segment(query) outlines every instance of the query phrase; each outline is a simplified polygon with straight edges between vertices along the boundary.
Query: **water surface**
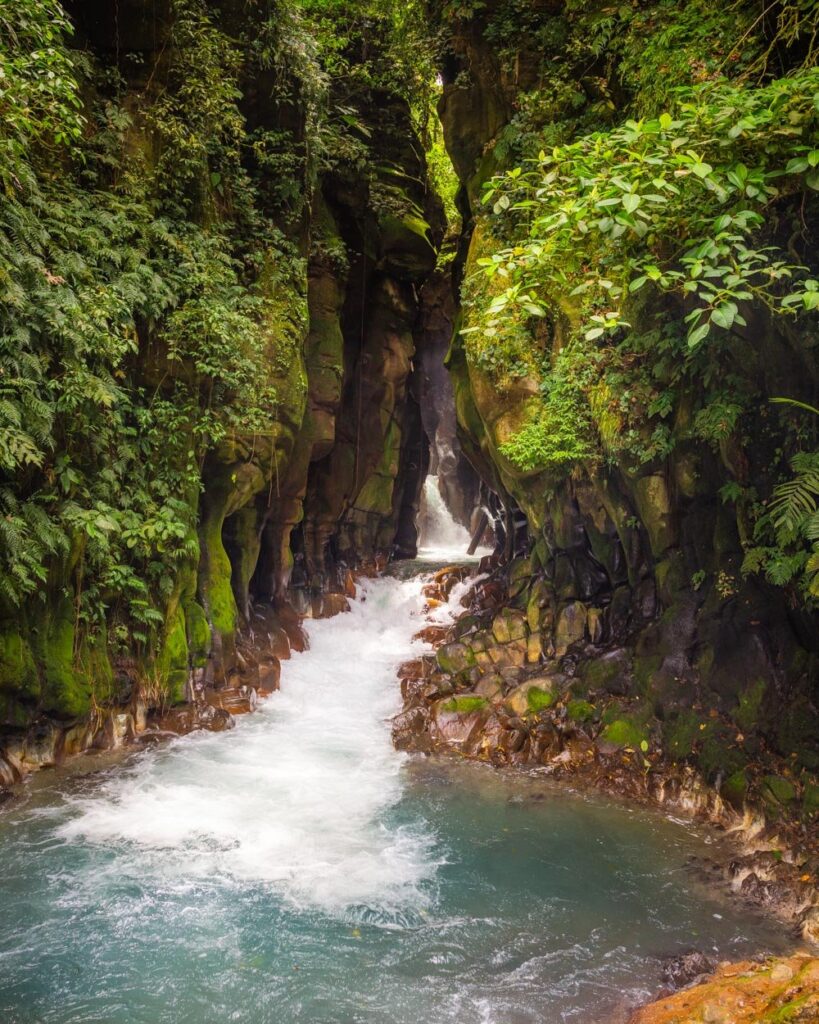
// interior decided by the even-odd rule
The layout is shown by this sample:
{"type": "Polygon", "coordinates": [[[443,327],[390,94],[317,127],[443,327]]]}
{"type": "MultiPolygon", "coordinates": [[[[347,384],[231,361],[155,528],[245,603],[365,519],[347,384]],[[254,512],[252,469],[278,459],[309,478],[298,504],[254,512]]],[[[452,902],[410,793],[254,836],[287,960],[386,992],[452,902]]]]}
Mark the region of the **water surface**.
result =
{"type": "Polygon", "coordinates": [[[285,664],[282,690],[228,734],[191,736],[86,777],[61,769],[48,787],[38,784],[24,802],[0,815],[0,1020],[12,1024],[219,1024],[228,1020],[251,1024],[514,1024],[610,1021],[656,991],[662,957],[694,946],[729,958],[786,945],[782,932],[699,887],[685,868],[687,857],[708,850],[709,836],[653,814],[562,792],[540,781],[503,776],[479,766],[406,757],[392,750],[387,719],[401,706],[394,668],[422,647],[410,638],[423,624],[421,582],[385,578],[368,584],[350,614],[310,624],[311,650],[285,664]]]}

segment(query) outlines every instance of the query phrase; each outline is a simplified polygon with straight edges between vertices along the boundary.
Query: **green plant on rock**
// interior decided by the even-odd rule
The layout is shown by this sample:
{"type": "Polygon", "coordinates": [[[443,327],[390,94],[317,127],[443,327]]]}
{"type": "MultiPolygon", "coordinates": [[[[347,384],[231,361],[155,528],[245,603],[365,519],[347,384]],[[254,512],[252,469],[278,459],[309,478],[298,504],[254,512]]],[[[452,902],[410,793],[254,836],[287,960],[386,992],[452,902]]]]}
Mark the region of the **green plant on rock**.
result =
{"type": "Polygon", "coordinates": [[[819,452],[805,452],[794,455],[791,460],[792,478],[780,484],[774,489],[773,496],[756,522],[754,534],[755,545],[746,551],[742,569],[744,574],[763,572],[769,581],[779,587],[797,581],[806,599],[819,600],[819,452]]]}
{"type": "Polygon", "coordinates": [[[490,279],[501,274],[510,284],[492,303],[496,313],[525,301],[534,316],[538,296],[558,291],[584,297],[587,311],[582,329],[587,340],[596,340],[628,325],[625,308],[629,296],[648,286],[678,296],[685,310],[690,349],[746,323],[740,306],[753,301],[778,314],[819,307],[819,285],[778,246],[758,242],[765,209],[783,197],[819,187],[819,149],[814,148],[819,114],[813,98],[819,91],[819,70],[811,68],[754,90],[726,83],[698,88],[672,111],[655,118],[627,123],[540,154],[531,170],[517,167],[488,183],[485,198],[498,216],[510,210],[518,214],[525,232],[518,244],[478,261],[490,279]]]}

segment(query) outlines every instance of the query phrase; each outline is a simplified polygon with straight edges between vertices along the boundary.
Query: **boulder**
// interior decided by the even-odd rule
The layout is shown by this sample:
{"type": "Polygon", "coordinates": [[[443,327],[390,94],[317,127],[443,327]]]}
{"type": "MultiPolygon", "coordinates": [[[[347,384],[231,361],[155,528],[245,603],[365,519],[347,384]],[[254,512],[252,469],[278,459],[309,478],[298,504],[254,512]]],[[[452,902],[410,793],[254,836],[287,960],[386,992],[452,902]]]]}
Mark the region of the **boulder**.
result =
{"type": "Polygon", "coordinates": [[[522,718],[528,715],[537,713],[552,706],[557,699],[553,677],[543,675],[532,678],[518,685],[507,695],[505,703],[512,713],[522,718]]]}
{"type": "Polygon", "coordinates": [[[443,672],[454,675],[467,669],[476,664],[475,657],[470,648],[461,642],[457,641],[446,645],[438,649],[436,656],[438,664],[443,672]]]}
{"type": "Polygon", "coordinates": [[[492,624],[492,632],[496,641],[501,644],[507,644],[513,641],[526,639],[526,619],[523,613],[515,609],[509,608],[503,608],[496,616],[492,624]]]}
{"type": "Polygon", "coordinates": [[[432,706],[430,722],[430,735],[434,743],[466,753],[475,753],[481,733],[489,718],[491,711],[489,702],[482,696],[472,693],[439,700],[432,706]]]}
{"type": "Polygon", "coordinates": [[[572,645],[583,640],[586,636],[587,618],[586,606],[580,600],[567,603],[559,610],[555,630],[555,652],[557,657],[562,657],[572,645]]]}

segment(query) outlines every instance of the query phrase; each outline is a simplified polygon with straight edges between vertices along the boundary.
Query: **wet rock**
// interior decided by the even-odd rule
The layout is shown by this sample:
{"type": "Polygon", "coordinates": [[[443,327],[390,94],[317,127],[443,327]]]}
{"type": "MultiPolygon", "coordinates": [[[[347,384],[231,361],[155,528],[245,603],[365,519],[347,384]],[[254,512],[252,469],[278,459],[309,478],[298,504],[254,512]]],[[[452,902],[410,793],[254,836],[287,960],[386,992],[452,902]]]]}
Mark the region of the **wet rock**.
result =
{"type": "Polygon", "coordinates": [[[555,703],[557,697],[553,687],[553,679],[548,676],[538,676],[523,683],[514,688],[507,696],[505,702],[510,711],[521,717],[537,713],[550,707],[555,703]]]}
{"type": "Polygon", "coordinates": [[[716,960],[697,950],[692,950],[685,953],[671,957],[663,963],[662,972],[662,981],[672,993],[696,982],[713,973],[717,965],[716,960]]]}
{"type": "Polygon", "coordinates": [[[349,612],[351,610],[349,602],[344,593],[323,593],[315,597],[311,604],[311,614],[314,619],[322,619],[349,612]]]}
{"type": "Polygon", "coordinates": [[[259,686],[262,691],[266,693],[276,692],[280,689],[281,669],[281,663],[277,658],[271,661],[261,663],[258,667],[258,674],[259,686]]]}
{"type": "Polygon", "coordinates": [[[187,705],[172,709],[160,718],[156,724],[159,729],[181,735],[200,730],[219,732],[231,729],[236,725],[231,713],[225,709],[206,704],[201,705],[187,705]]]}
{"type": "Polygon", "coordinates": [[[527,642],[527,648],[526,659],[529,664],[537,664],[541,661],[543,654],[543,648],[540,631],[530,633],[527,642]]]}
{"type": "Polygon", "coordinates": [[[629,692],[631,677],[631,667],[630,658],[625,650],[612,650],[584,663],[580,669],[579,674],[585,686],[590,690],[604,690],[613,695],[625,695],[629,692]]]}
{"type": "Polygon", "coordinates": [[[4,788],[9,789],[18,783],[21,779],[20,773],[15,769],[13,765],[4,758],[0,757],[0,791],[4,788]]]}
{"type": "Polygon", "coordinates": [[[415,707],[401,713],[392,720],[392,740],[397,750],[426,750],[430,748],[431,742],[428,733],[429,714],[425,708],[415,707]]]}
{"type": "Polygon", "coordinates": [[[490,701],[500,698],[503,694],[505,687],[505,680],[503,676],[497,673],[491,673],[481,677],[481,678],[474,688],[474,692],[490,701]]]}
{"type": "Polygon", "coordinates": [[[443,643],[446,639],[449,633],[449,629],[445,626],[432,625],[426,627],[415,634],[414,639],[418,640],[425,643],[436,645],[443,643]]]}
{"type": "Polygon", "coordinates": [[[474,753],[479,743],[481,733],[490,715],[490,707],[486,699],[476,694],[466,694],[440,700],[432,706],[430,724],[430,735],[433,742],[466,753],[474,753]]]}
{"type": "Polygon", "coordinates": [[[555,653],[559,657],[565,654],[572,645],[584,639],[586,634],[587,614],[585,605],[579,601],[574,601],[563,606],[558,613],[555,631],[555,653]]]}
{"type": "Polygon", "coordinates": [[[599,608],[588,608],[587,623],[588,636],[592,644],[599,644],[603,641],[604,635],[604,618],[603,611],[599,608]]]}
{"type": "Polygon", "coordinates": [[[436,655],[437,661],[442,671],[451,674],[456,674],[475,665],[475,658],[470,649],[464,643],[458,641],[439,647],[436,655]]]}
{"type": "Polygon", "coordinates": [[[496,641],[500,644],[508,644],[513,641],[526,639],[526,619],[523,613],[511,608],[504,608],[494,619],[492,625],[492,632],[496,641]]]}
{"type": "Polygon", "coordinates": [[[531,733],[531,750],[530,755],[533,762],[540,763],[546,763],[554,759],[562,749],[562,745],[559,733],[551,722],[539,722],[533,729],[531,733]]]}

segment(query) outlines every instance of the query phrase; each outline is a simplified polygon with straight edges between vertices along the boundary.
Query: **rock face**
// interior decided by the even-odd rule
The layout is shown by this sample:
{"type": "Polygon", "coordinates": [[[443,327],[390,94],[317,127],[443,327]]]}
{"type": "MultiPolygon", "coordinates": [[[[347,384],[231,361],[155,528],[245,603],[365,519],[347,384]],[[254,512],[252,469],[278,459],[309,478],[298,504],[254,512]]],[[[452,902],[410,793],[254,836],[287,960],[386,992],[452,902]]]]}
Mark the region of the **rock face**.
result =
{"type": "MultiPolygon", "coordinates": [[[[529,645],[504,649],[502,666],[512,670],[545,659],[570,676],[574,700],[625,697],[630,726],[606,723],[608,740],[640,739],[649,727],[678,758],[691,760],[728,799],[741,802],[747,787],[746,767],[763,747],[789,764],[789,774],[811,793],[819,763],[819,716],[816,711],[819,639],[816,616],[803,610],[803,597],[741,570],[753,527],[746,508],[725,498],[746,488],[761,496],[771,494],[770,466],[776,450],[792,445],[792,423],[767,412],[769,398],[790,393],[813,402],[819,380],[809,338],[759,319],[751,335],[738,338],[718,371],[738,394],[755,396],[746,415],[717,443],[698,437],[693,425],[701,380],[675,393],[667,421],[651,420],[639,429],[668,431],[668,444],[661,454],[639,457],[617,444],[630,429],[618,394],[601,395],[598,379],[587,386],[603,458],[569,460],[561,472],[536,464],[521,469],[502,449],[538,412],[547,384],[535,359],[522,359],[504,374],[492,367],[504,356],[497,338],[480,349],[481,328],[475,314],[492,285],[478,283],[480,262],[511,243],[481,201],[482,187],[494,172],[508,168],[535,134],[548,147],[590,123],[597,127],[617,118],[629,98],[601,66],[595,83],[572,66],[568,51],[581,45],[575,15],[550,1],[526,6],[527,33],[511,27],[520,13],[513,3],[495,0],[475,10],[432,4],[448,46],[440,111],[448,149],[459,177],[464,229],[454,273],[461,301],[459,325],[477,333],[456,334],[448,360],[454,387],[460,445],[487,487],[497,496],[496,513],[506,541],[511,604],[527,616],[529,645]],[[545,99],[543,82],[558,78],[571,100],[545,99]]],[[[574,298],[549,295],[550,315],[540,329],[527,324],[524,354],[541,353],[554,363],[569,339],[574,298]]],[[[635,388],[629,403],[643,403],[637,367],[622,367],[621,388],[635,388]]],[[[657,307],[634,310],[633,332],[655,330],[657,307]]],[[[791,791],[781,785],[768,790],[772,809],[793,803],[791,791]]],[[[665,320],[679,314],[665,308],[665,320]]]]}
{"type": "Polygon", "coordinates": [[[630,1024],[746,1024],[755,1024],[762,1021],[785,1021],[803,1024],[819,1020],[819,959],[805,955],[797,955],[789,958],[770,961],[764,964],[749,962],[721,965],[711,978],[640,1010],[630,1019],[630,1024]]]}

